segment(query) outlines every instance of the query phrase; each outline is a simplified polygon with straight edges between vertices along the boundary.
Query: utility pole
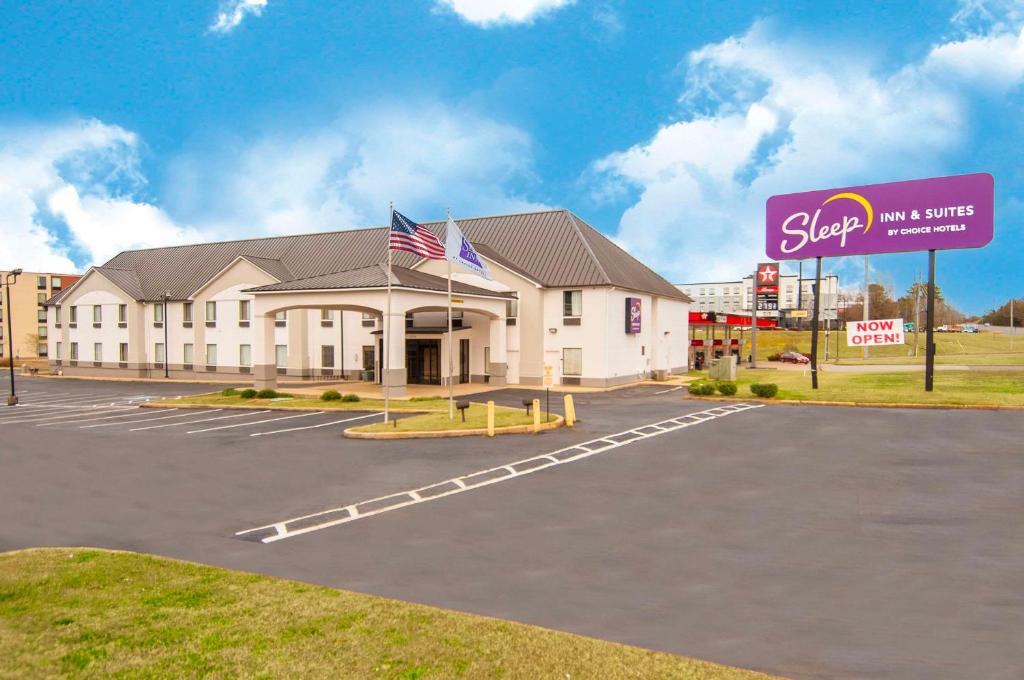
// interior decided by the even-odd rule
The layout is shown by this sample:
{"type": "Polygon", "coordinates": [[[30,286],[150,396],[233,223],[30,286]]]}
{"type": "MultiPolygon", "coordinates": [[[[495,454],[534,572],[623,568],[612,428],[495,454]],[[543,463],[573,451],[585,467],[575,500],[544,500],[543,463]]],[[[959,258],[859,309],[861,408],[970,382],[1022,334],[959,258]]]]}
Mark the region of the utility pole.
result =
{"type": "Polygon", "coordinates": [[[1015,333],[1014,318],[1014,306],[1015,298],[1011,295],[1010,306],[1010,349],[1013,350],[1013,345],[1015,333]]]}
{"type": "MultiPolygon", "coordinates": [[[[867,322],[869,319],[869,255],[864,255],[864,288],[863,311],[863,321],[867,322]]],[[[864,345],[863,350],[863,358],[867,359],[869,355],[868,345],[864,345]]]]}

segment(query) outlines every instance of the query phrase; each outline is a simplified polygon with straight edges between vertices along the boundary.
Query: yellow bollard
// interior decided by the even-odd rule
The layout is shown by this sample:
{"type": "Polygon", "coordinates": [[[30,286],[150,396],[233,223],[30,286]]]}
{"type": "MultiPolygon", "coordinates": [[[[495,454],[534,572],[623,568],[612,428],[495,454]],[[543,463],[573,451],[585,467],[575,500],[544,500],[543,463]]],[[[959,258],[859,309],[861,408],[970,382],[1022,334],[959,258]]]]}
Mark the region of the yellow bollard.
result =
{"type": "Polygon", "coordinates": [[[564,404],[565,422],[568,427],[573,427],[575,423],[576,419],[573,397],[570,393],[564,396],[564,404]]]}
{"type": "Polygon", "coordinates": [[[494,401],[487,401],[487,435],[491,437],[495,436],[495,405],[494,401]]]}
{"type": "Polygon", "coordinates": [[[540,401],[539,399],[534,399],[532,404],[532,408],[534,420],[534,432],[536,433],[540,431],[541,420],[540,401]]]}

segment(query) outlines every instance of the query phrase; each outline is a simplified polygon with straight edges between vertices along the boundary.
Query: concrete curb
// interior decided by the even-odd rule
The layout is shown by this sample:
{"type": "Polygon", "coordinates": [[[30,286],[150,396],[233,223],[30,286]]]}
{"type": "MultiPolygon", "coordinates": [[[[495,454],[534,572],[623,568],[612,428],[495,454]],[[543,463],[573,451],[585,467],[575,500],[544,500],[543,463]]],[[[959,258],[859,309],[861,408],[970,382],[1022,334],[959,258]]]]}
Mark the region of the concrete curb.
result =
{"type": "Polygon", "coordinates": [[[764,399],[752,396],[741,399],[737,398],[687,395],[687,398],[691,398],[696,401],[747,402],[755,402],[764,404],[830,406],[862,408],[902,408],[928,410],[987,410],[1024,411],[1024,406],[1005,405],[961,404],[900,403],[845,402],[841,401],[764,399]]]}
{"type": "MultiPolygon", "coordinates": [[[[343,435],[348,438],[361,439],[388,440],[459,437],[487,435],[487,428],[478,428],[462,430],[391,432],[357,432],[355,427],[344,430],[343,435]]],[[[496,435],[534,433],[533,425],[518,425],[494,429],[496,435]]],[[[539,432],[543,432],[561,428],[564,424],[564,418],[556,415],[555,420],[541,424],[539,432]]]]}
{"type": "MultiPolygon", "coordinates": [[[[221,405],[213,404],[191,404],[187,402],[175,403],[171,400],[161,402],[149,402],[140,404],[141,408],[161,409],[182,408],[201,410],[212,410],[216,409],[231,410],[244,410],[263,411],[267,410],[280,411],[312,412],[339,413],[369,411],[375,411],[379,409],[362,407],[362,408],[341,409],[326,407],[322,408],[266,405],[243,405],[225,404],[221,405]]],[[[406,414],[411,413],[419,414],[432,412],[421,409],[396,408],[391,407],[390,412],[406,414]]]]}

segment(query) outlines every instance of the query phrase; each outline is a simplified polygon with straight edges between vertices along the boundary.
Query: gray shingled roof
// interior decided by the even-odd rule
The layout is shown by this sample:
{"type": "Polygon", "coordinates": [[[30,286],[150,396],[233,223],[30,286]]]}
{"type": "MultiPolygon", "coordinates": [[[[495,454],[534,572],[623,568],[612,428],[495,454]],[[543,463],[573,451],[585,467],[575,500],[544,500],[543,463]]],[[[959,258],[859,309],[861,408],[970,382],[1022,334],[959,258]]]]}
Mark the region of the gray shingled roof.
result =
{"type": "MultiPolygon", "coordinates": [[[[457,220],[465,235],[484,252],[500,255],[502,264],[547,287],[601,286],[608,285],[689,301],[686,295],[567,209],[457,220]]],[[[287,273],[289,280],[305,279],[361,269],[386,262],[386,227],[374,228],[125,251],[107,262],[103,267],[136,272],[142,300],[157,300],[167,290],[173,299],[186,299],[239,256],[274,267],[274,277],[287,273]]],[[[398,252],[394,256],[394,264],[411,269],[419,260],[415,255],[398,252]]],[[[424,224],[443,240],[444,221],[424,224]]]]}
{"type": "MultiPolygon", "coordinates": [[[[387,286],[387,266],[378,264],[368,267],[256,287],[245,292],[268,292],[314,290],[328,290],[354,288],[381,288],[387,286]]],[[[402,267],[392,266],[392,285],[407,288],[447,292],[447,279],[430,274],[402,267]]],[[[452,280],[452,292],[468,295],[482,295],[494,297],[515,297],[510,293],[489,290],[452,280]]]]}

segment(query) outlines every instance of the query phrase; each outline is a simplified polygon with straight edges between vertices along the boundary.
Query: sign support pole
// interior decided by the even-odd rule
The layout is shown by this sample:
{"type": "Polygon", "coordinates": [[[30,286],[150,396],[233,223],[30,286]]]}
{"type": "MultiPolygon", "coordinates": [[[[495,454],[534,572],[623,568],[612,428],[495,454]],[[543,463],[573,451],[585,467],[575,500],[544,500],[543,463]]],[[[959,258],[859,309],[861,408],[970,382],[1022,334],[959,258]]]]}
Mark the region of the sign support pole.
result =
{"type": "Polygon", "coordinates": [[[757,347],[756,343],[757,337],[757,279],[758,275],[757,268],[755,265],[755,271],[752,280],[752,284],[751,335],[751,357],[750,368],[755,370],[757,366],[756,359],[757,347]]]}
{"type": "Polygon", "coordinates": [[[928,285],[926,316],[926,349],[925,388],[926,392],[933,392],[935,348],[933,341],[935,304],[935,249],[929,249],[929,262],[928,285]]]}
{"type": "Polygon", "coordinates": [[[812,384],[812,389],[818,389],[817,359],[818,357],[818,333],[820,301],[820,288],[822,261],[822,256],[816,257],[816,271],[813,301],[812,328],[811,368],[812,384]]]}
{"type": "Polygon", "coordinates": [[[391,302],[392,250],[390,244],[390,237],[392,226],[394,222],[394,213],[393,202],[389,206],[390,216],[388,224],[388,240],[387,244],[388,252],[386,319],[386,323],[383,328],[384,334],[383,352],[381,360],[382,364],[384,395],[384,423],[388,424],[390,413],[390,372],[387,368],[391,358],[391,351],[389,345],[392,321],[391,314],[391,302]]]}
{"type": "MultiPolygon", "coordinates": [[[[454,389],[453,366],[453,344],[454,340],[453,331],[452,308],[452,260],[448,258],[446,252],[447,268],[447,283],[448,307],[447,311],[448,341],[448,372],[449,392],[448,396],[449,408],[449,421],[454,420],[454,402],[453,393],[454,389]]],[[[451,212],[449,207],[447,215],[448,219],[451,220],[451,212]]],[[[446,249],[448,239],[446,234],[446,249]]]]}

